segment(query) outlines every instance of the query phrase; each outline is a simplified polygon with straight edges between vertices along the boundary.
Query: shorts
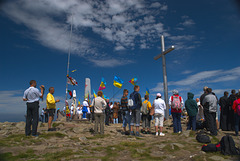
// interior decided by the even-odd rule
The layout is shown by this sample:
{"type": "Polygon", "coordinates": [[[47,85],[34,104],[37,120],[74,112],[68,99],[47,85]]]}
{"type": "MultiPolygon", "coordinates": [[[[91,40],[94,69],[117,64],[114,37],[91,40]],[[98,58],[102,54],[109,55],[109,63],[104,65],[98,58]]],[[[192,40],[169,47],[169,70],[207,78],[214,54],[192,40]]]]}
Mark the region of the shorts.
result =
{"type": "Polygon", "coordinates": [[[155,126],[163,127],[164,115],[165,114],[159,114],[161,113],[157,114],[154,115],[155,119],[155,126]]]}
{"type": "Polygon", "coordinates": [[[131,121],[130,125],[133,126],[134,126],[134,123],[136,127],[139,127],[140,125],[140,109],[134,109],[134,111],[133,109],[130,117],[132,117],[131,120],[131,121]]]}
{"type": "Polygon", "coordinates": [[[54,116],[56,109],[48,109],[49,116],[55,117],[54,116]]]}

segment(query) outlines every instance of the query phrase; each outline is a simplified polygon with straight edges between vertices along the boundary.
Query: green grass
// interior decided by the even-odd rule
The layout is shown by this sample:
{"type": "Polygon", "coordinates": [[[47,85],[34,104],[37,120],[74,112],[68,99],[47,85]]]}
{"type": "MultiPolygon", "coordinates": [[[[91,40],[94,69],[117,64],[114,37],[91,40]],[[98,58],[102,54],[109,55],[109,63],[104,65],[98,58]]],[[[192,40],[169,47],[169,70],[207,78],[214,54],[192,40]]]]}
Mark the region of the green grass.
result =
{"type": "Polygon", "coordinates": [[[218,144],[220,141],[216,136],[212,136],[212,138],[211,143],[214,144],[218,144]]]}
{"type": "Polygon", "coordinates": [[[178,146],[169,144],[167,145],[163,148],[164,151],[174,153],[175,151],[179,151],[180,149],[178,146]],[[175,149],[172,149],[172,145],[174,148],[175,149]]]}
{"type": "Polygon", "coordinates": [[[62,124],[63,125],[65,124],[60,122],[61,123],[58,123],[54,122],[52,125],[53,129],[54,128],[62,124]]]}
{"type": "Polygon", "coordinates": [[[0,139],[0,147],[9,147],[17,145],[23,145],[25,144],[21,141],[28,139],[26,138],[31,138],[29,137],[28,137],[23,134],[12,134],[14,135],[9,135],[8,137],[0,139]]]}
{"type": "Polygon", "coordinates": [[[68,150],[61,151],[54,153],[52,153],[50,152],[43,155],[44,159],[46,160],[53,161],[51,160],[58,161],[64,159],[71,159],[71,156],[76,154],[80,154],[76,152],[74,152],[70,149],[66,149],[68,150]]]}
{"type": "Polygon", "coordinates": [[[38,155],[34,154],[34,150],[30,149],[29,149],[25,152],[19,153],[19,154],[14,156],[11,152],[4,153],[0,154],[0,160],[3,161],[13,161],[21,159],[27,160],[36,158],[37,156],[38,155]]]}
{"type": "Polygon", "coordinates": [[[67,136],[67,135],[57,132],[50,132],[48,133],[43,133],[40,135],[38,136],[41,138],[43,138],[48,139],[52,137],[63,138],[66,136],[67,136]]]}
{"type": "Polygon", "coordinates": [[[190,131],[189,133],[189,137],[195,137],[196,133],[195,131],[190,131]]]}
{"type": "Polygon", "coordinates": [[[111,136],[109,134],[105,134],[103,135],[97,135],[89,137],[85,137],[89,140],[100,139],[111,136]]]}

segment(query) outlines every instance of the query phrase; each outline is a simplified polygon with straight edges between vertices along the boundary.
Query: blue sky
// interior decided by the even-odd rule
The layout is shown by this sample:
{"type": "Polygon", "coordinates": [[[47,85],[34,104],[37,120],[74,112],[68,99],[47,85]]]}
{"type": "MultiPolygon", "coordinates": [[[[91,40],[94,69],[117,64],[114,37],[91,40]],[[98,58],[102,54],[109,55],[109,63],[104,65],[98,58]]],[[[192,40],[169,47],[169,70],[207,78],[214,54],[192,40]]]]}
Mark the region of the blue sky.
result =
{"type": "MultiPolygon", "coordinates": [[[[92,88],[97,91],[103,76],[107,83],[104,94],[110,98],[119,90],[112,85],[114,76],[118,76],[123,79],[125,83],[123,87],[133,91],[133,86],[128,82],[132,77],[137,77],[141,95],[144,96],[146,88],[150,89],[150,100],[153,100],[157,92],[163,93],[162,59],[156,61],[152,58],[161,52],[160,35],[165,35],[165,48],[175,45],[175,50],[166,55],[169,95],[174,88],[178,90],[186,101],[186,93],[190,91],[199,97],[205,85],[212,87],[214,92],[220,97],[225,90],[239,89],[238,81],[240,77],[239,55],[240,47],[240,8],[237,1],[230,0],[195,1],[187,0],[183,1],[139,0],[115,0],[97,1],[71,0],[67,1],[61,0],[38,0],[34,1],[28,0],[20,0],[16,1],[3,1],[0,5],[1,12],[0,17],[0,44],[1,48],[0,71],[1,76],[0,91],[0,121],[15,121],[23,120],[23,116],[26,110],[26,106],[22,99],[23,92],[29,85],[31,79],[36,79],[39,85],[44,84],[47,88],[55,86],[55,97],[61,100],[57,107],[64,107],[66,77],[67,55],[69,47],[69,39],[71,19],[71,13],[73,17],[73,29],[71,49],[70,70],[78,69],[73,73],[69,74],[79,82],[77,87],[69,86],[70,90],[76,89],[78,98],[83,99],[86,76],[91,79],[92,88]]],[[[121,97],[122,90],[114,96],[116,101],[121,97]]],[[[41,103],[41,108],[45,108],[45,101],[41,103]]]]}

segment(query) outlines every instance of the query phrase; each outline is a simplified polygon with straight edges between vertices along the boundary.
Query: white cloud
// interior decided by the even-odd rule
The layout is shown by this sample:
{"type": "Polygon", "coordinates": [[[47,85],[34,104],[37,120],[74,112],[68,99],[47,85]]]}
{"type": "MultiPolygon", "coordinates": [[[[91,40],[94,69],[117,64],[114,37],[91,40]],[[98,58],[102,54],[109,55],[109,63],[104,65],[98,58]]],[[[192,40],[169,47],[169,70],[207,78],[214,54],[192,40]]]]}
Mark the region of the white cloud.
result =
{"type": "Polygon", "coordinates": [[[207,81],[207,79],[209,79],[218,75],[220,75],[218,74],[222,71],[220,70],[216,70],[212,71],[206,71],[200,72],[196,74],[190,76],[185,79],[178,81],[172,82],[168,82],[172,85],[183,86],[192,85],[200,82],[201,81],[207,81]]]}
{"type": "Polygon", "coordinates": [[[29,34],[31,38],[36,40],[45,46],[66,53],[69,47],[69,32],[72,19],[71,15],[73,14],[73,29],[71,49],[72,49],[72,53],[83,57],[89,61],[95,63],[95,61],[91,61],[91,57],[94,56],[101,59],[103,56],[112,57],[116,57],[112,54],[103,55],[100,51],[106,47],[100,44],[102,42],[107,42],[112,49],[119,50],[125,49],[130,50],[137,48],[145,48],[150,46],[154,41],[159,40],[160,34],[164,32],[168,34],[158,17],[161,11],[167,11],[167,5],[158,3],[149,4],[142,0],[137,1],[133,0],[121,0],[117,1],[113,0],[100,1],[88,0],[90,1],[80,0],[70,0],[66,1],[62,0],[37,0],[33,1],[29,0],[20,0],[16,1],[9,1],[3,4],[3,12],[12,20],[19,24],[23,24],[31,30],[29,34]],[[146,39],[147,41],[143,43],[139,40],[146,39]],[[95,36],[103,38],[100,40],[95,38],[95,36]],[[149,8],[150,5],[154,8],[149,8]],[[157,13],[156,16],[152,13],[157,13]],[[89,35],[94,35],[90,37],[89,35]]]}
{"type": "Polygon", "coordinates": [[[190,70],[186,70],[181,73],[183,74],[189,74],[193,72],[190,70]]]}
{"type": "Polygon", "coordinates": [[[119,59],[121,60],[117,59],[111,58],[113,59],[103,59],[105,60],[97,59],[91,59],[90,61],[94,63],[96,66],[103,67],[112,67],[125,65],[131,63],[133,63],[133,61],[131,60],[119,59]]]}
{"type": "Polygon", "coordinates": [[[193,20],[189,19],[190,20],[186,20],[182,23],[180,23],[184,26],[191,26],[195,24],[195,22],[193,20]]]}
{"type": "Polygon", "coordinates": [[[185,21],[179,24],[183,26],[186,27],[190,27],[196,24],[195,23],[192,19],[188,18],[190,17],[185,15],[181,17],[183,18],[182,19],[185,21]]]}
{"type": "MultiPolygon", "coordinates": [[[[235,81],[240,79],[240,67],[238,67],[228,70],[218,70],[204,71],[193,74],[189,76],[184,79],[176,81],[172,81],[168,82],[168,86],[178,88],[178,90],[181,89],[185,91],[190,90],[189,86],[190,87],[194,87],[194,89],[201,87],[202,89],[203,84],[211,84],[218,83],[227,82],[231,83],[231,81],[235,81]]],[[[151,91],[155,91],[154,92],[163,90],[163,83],[161,82],[157,84],[156,87],[151,89],[151,91]]],[[[216,94],[220,94],[224,92],[224,91],[228,91],[231,89],[213,89],[213,90],[216,94]]],[[[192,71],[187,70],[183,72],[186,73],[192,73],[192,71]]]]}
{"type": "MultiPolygon", "coordinates": [[[[12,115],[19,114],[20,116],[18,117],[22,117],[26,112],[27,107],[26,106],[26,102],[22,100],[24,90],[13,90],[11,91],[0,91],[0,108],[1,114],[5,114],[12,115]]],[[[60,101],[61,102],[57,103],[57,108],[59,107],[60,109],[65,106],[63,105],[65,104],[64,102],[65,98],[57,96],[55,96],[55,99],[60,99],[60,101]]],[[[40,109],[45,108],[46,106],[46,102],[45,100],[46,96],[44,96],[44,100],[42,102],[40,99],[40,109]]]]}

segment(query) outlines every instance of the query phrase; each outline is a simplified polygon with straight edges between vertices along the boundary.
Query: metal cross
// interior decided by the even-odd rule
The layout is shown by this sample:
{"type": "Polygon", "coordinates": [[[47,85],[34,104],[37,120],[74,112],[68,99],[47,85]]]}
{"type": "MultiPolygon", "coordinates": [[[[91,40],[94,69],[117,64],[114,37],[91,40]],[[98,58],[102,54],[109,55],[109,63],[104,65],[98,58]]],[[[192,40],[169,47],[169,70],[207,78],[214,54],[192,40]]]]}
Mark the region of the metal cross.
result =
{"type": "Polygon", "coordinates": [[[166,105],[166,109],[165,114],[167,120],[169,117],[169,111],[168,96],[168,91],[167,80],[166,65],[165,55],[173,50],[174,50],[174,46],[172,46],[168,49],[165,51],[164,37],[162,34],[161,38],[162,52],[162,53],[154,57],[154,60],[156,60],[162,57],[162,63],[163,71],[164,89],[164,98],[166,105]]]}

